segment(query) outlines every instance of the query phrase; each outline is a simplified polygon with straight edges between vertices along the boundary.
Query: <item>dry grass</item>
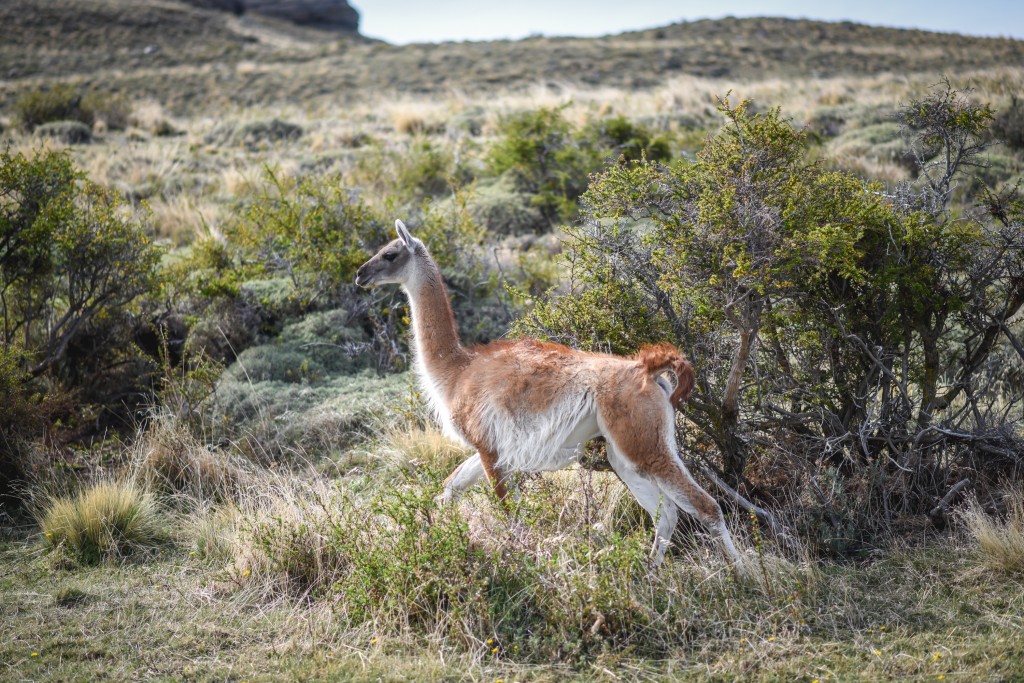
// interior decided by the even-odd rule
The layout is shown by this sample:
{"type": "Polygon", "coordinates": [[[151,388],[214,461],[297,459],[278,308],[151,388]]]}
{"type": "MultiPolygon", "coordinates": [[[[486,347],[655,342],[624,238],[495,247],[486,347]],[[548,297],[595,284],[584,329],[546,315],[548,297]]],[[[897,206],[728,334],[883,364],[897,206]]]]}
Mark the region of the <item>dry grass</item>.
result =
{"type": "Polygon", "coordinates": [[[222,234],[220,228],[224,213],[224,206],[209,200],[199,199],[186,195],[175,195],[170,197],[158,196],[149,201],[157,238],[166,240],[175,246],[183,246],[191,243],[198,238],[218,237],[222,234]]]}
{"type": "Polygon", "coordinates": [[[168,537],[168,530],[154,498],[129,480],[102,481],[89,485],[73,496],[45,496],[35,502],[39,507],[38,521],[43,536],[50,547],[68,552],[76,560],[88,563],[120,559],[138,550],[151,548],[168,537]]]}
{"type": "Polygon", "coordinates": [[[153,136],[162,137],[177,135],[182,131],[182,127],[169,116],[162,105],[157,100],[147,99],[135,104],[128,119],[128,124],[133,127],[153,136]]]}
{"type": "Polygon", "coordinates": [[[381,114],[391,121],[395,131],[405,135],[418,135],[439,133],[445,131],[445,124],[451,117],[452,112],[450,103],[443,100],[419,100],[405,98],[396,101],[386,100],[380,103],[381,114]]]}
{"type": "MultiPolygon", "coordinates": [[[[822,116],[834,117],[846,131],[890,117],[897,105],[923,93],[939,79],[937,74],[885,74],[881,75],[749,80],[672,75],[649,87],[642,88],[550,81],[480,92],[456,89],[420,96],[394,96],[379,90],[343,108],[336,102],[262,106],[248,108],[224,107],[214,116],[207,113],[170,117],[165,106],[153,99],[139,99],[133,110],[133,130],[100,133],[92,144],[71,150],[90,179],[123,192],[130,199],[147,199],[154,209],[161,235],[176,244],[186,244],[199,225],[216,226],[232,203],[267,189],[265,168],[272,168],[284,180],[312,173],[334,173],[359,190],[368,203],[394,211],[396,183],[417,161],[416,149],[426,142],[456,162],[452,168],[478,171],[504,117],[540,107],[564,107],[563,115],[578,127],[606,116],[623,114],[672,139],[677,150],[692,154],[722,121],[716,110],[717,99],[731,92],[731,99],[753,98],[758,109],[779,106],[798,126],[822,116]],[[306,132],[300,140],[272,144],[260,149],[205,143],[219,125],[238,130],[251,122],[278,119],[299,124],[306,132]],[[160,137],[155,130],[166,120],[185,135],[160,137]]],[[[892,158],[891,149],[876,150],[870,145],[849,145],[845,138],[826,141],[821,154],[840,157],[843,166],[890,184],[908,179],[905,164],[892,158]]],[[[1005,108],[1013,94],[1024,88],[1024,67],[1005,66],[953,75],[954,85],[975,87],[973,97],[1005,108]]],[[[9,131],[13,152],[33,150],[54,142],[36,140],[17,131],[9,131]]],[[[423,197],[401,196],[414,212],[423,197]]]]}
{"type": "Polygon", "coordinates": [[[188,430],[167,415],[154,419],[147,431],[138,438],[133,446],[131,477],[147,490],[173,496],[181,496],[198,503],[206,501],[231,500],[240,494],[250,483],[251,473],[240,458],[222,450],[213,450],[201,442],[188,430]]]}
{"type": "MultiPolygon", "coordinates": [[[[179,466],[216,481],[225,453],[213,453],[170,418],[155,421],[133,449],[135,481],[148,483],[175,508],[175,545],[159,557],[115,574],[81,569],[46,579],[23,569],[13,583],[0,571],[1,606],[23,615],[16,630],[0,621],[0,657],[29,679],[95,678],[101,663],[108,678],[129,680],[142,664],[173,678],[219,679],[227,675],[314,679],[381,677],[391,680],[509,679],[578,680],[827,680],[933,680],[938,676],[1010,673],[994,661],[1013,660],[1024,651],[1018,623],[1023,592],[1010,574],[985,571],[989,556],[973,554],[955,536],[921,548],[891,547],[865,565],[840,566],[808,557],[786,557],[742,523],[736,528],[756,578],[737,584],[711,542],[701,535],[680,534],[663,567],[651,572],[645,562],[650,540],[649,521],[612,474],[575,469],[519,479],[519,498],[504,512],[484,484],[469,492],[456,508],[438,508],[433,501],[445,473],[469,453],[430,427],[391,428],[366,449],[369,456],[331,481],[309,469],[246,469],[243,482],[218,503],[203,484],[168,487],[192,474],[160,476],[179,466]],[[100,659],[77,656],[67,646],[68,632],[98,632],[128,620],[134,627],[116,642],[89,638],[100,659]],[[50,601],[18,596],[53,593],[50,601]],[[55,620],[48,604],[63,610],[55,620]]],[[[9,566],[26,567],[33,553],[8,550],[9,566]]],[[[1019,544],[1021,507],[1019,495],[1010,506],[1019,544]]]]}
{"type": "Polygon", "coordinates": [[[1005,495],[1006,515],[1002,519],[994,518],[985,512],[976,500],[972,501],[962,514],[969,535],[977,545],[984,562],[993,568],[1005,572],[1024,573],[1024,491],[1015,489],[1005,495]]]}
{"type": "Polygon", "coordinates": [[[473,450],[451,439],[442,433],[433,423],[426,426],[406,426],[392,429],[386,434],[380,451],[386,462],[391,466],[402,469],[425,467],[435,468],[441,471],[450,471],[467,458],[473,455],[473,450]]]}

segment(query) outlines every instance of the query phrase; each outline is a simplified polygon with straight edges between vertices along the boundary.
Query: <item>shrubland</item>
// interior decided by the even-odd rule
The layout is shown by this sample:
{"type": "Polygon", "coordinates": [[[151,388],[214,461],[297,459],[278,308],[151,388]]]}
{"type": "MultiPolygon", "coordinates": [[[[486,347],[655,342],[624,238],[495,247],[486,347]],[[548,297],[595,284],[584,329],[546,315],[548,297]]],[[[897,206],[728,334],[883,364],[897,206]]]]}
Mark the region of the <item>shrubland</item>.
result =
{"type": "Polygon", "coordinates": [[[991,83],[973,92],[878,80],[748,85],[756,101],[713,100],[714,83],[689,81],[648,93],[586,90],[399,104],[338,114],[284,108],[213,118],[171,116],[149,101],[138,104],[126,131],[93,126],[94,144],[61,153],[14,128],[1,170],[6,337],[0,358],[4,465],[30,515],[5,498],[13,530],[5,543],[4,610],[32,616],[2,623],[3,661],[26,676],[132,678],[141,669],[203,680],[225,676],[531,679],[680,677],[754,680],[1012,675],[1023,646],[1014,622],[1020,606],[1020,411],[1021,204],[1014,183],[1021,161],[1011,135],[1017,103],[991,83]],[[469,452],[438,434],[409,372],[408,311],[402,293],[354,287],[354,269],[385,242],[398,215],[427,243],[445,275],[464,342],[528,333],[592,350],[627,353],[650,341],[672,340],[697,366],[698,389],[679,420],[679,439],[696,475],[720,497],[755,572],[749,583],[731,577],[698,527],[681,526],[665,567],[648,568],[649,519],[601,463],[601,444],[591,444],[586,467],[518,480],[519,497],[506,512],[481,487],[456,507],[438,507],[440,482],[469,452]],[[128,619],[136,626],[122,639],[95,638],[87,656],[71,657],[77,628],[106,634],[128,619]]]}

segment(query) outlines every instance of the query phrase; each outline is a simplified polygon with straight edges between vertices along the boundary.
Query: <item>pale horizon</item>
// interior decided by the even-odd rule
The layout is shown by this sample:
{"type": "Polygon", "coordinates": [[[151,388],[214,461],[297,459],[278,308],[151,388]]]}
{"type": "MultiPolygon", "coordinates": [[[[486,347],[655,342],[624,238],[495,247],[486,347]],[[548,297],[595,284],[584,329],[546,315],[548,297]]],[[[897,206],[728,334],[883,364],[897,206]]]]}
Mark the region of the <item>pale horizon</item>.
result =
{"type": "Polygon", "coordinates": [[[727,0],[716,3],[712,12],[706,3],[642,0],[626,3],[603,0],[575,0],[551,1],[527,0],[481,9],[481,3],[465,0],[440,0],[434,3],[410,2],[406,0],[350,0],[361,15],[361,34],[396,44],[455,41],[514,40],[534,35],[592,37],[658,27],[680,22],[722,18],[767,16],[830,21],[849,21],[881,27],[906,28],[981,36],[1024,38],[1024,3],[984,0],[967,5],[952,0],[887,2],[881,0],[823,3],[806,0],[727,0]]]}

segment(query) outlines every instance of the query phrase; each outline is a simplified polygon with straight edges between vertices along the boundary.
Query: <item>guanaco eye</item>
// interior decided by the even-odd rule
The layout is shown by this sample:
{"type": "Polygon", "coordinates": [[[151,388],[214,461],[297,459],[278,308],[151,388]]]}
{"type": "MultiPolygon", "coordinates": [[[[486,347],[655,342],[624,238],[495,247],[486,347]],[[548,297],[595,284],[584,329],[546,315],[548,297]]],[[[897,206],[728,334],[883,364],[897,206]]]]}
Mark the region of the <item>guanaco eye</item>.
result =
{"type": "Polygon", "coordinates": [[[397,256],[397,254],[393,252],[389,252],[384,254],[383,257],[385,260],[390,262],[395,260],[397,256]]]}

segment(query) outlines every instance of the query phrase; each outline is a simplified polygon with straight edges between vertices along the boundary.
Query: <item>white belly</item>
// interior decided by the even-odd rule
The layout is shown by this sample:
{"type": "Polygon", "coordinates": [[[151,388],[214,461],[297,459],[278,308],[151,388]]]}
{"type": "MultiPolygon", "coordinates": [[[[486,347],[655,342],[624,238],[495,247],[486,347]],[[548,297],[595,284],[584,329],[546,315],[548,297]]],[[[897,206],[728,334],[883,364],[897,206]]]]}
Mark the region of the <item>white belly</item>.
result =
{"type": "Polygon", "coordinates": [[[498,466],[505,471],[537,472],[558,470],[576,462],[586,442],[600,435],[596,412],[588,401],[575,410],[559,411],[517,424],[496,420],[492,427],[498,459],[498,466]]]}

